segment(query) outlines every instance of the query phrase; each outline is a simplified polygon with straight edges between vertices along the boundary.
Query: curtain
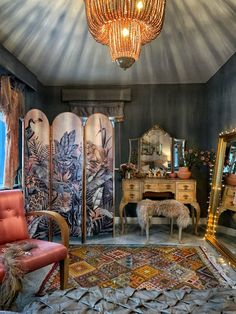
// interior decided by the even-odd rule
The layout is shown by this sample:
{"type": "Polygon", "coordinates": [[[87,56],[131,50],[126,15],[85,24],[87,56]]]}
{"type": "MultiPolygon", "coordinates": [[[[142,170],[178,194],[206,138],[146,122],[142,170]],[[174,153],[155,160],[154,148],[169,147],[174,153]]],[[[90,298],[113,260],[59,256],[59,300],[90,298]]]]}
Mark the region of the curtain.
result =
{"type": "Polygon", "coordinates": [[[0,104],[0,109],[4,113],[6,124],[6,154],[5,158],[4,179],[3,186],[12,190],[17,172],[19,161],[18,151],[19,123],[19,119],[21,115],[22,111],[23,103],[23,96],[22,92],[18,89],[13,90],[11,86],[10,79],[8,76],[2,76],[1,79],[0,104]]]}
{"type": "Polygon", "coordinates": [[[115,122],[119,122],[124,120],[124,102],[120,101],[115,102],[95,101],[78,101],[74,102],[69,102],[69,106],[71,111],[80,117],[87,117],[95,113],[101,113],[109,117],[111,117],[115,118],[115,122]]]}

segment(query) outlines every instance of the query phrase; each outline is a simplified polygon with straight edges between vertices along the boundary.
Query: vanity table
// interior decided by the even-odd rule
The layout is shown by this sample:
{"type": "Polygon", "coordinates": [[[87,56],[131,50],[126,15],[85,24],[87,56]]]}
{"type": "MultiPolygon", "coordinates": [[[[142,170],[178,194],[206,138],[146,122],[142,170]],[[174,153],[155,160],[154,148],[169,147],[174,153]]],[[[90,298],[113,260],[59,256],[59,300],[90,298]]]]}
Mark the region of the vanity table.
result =
{"type": "Polygon", "coordinates": [[[228,185],[227,184],[224,188],[222,200],[222,203],[220,207],[219,208],[219,216],[225,211],[228,209],[232,211],[236,212],[236,196],[235,198],[236,192],[236,186],[228,185]]]}
{"type": "Polygon", "coordinates": [[[175,200],[179,201],[185,204],[190,204],[196,212],[196,222],[192,214],[192,222],[194,226],[194,230],[196,235],[198,235],[197,229],[200,217],[200,207],[196,199],[196,180],[192,179],[185,180],[176,178],[170,178],[155,177],[151,178],[144,178],[122,179],[122,197],[119,208],[119,212],[121,220],[121,231],[123,235],[124,229],[124,210],[125,206],[129,203],[136,203],[142,200],[144,192],[153,192],[157,193],[168,192],[172,192],[175,200]]]}

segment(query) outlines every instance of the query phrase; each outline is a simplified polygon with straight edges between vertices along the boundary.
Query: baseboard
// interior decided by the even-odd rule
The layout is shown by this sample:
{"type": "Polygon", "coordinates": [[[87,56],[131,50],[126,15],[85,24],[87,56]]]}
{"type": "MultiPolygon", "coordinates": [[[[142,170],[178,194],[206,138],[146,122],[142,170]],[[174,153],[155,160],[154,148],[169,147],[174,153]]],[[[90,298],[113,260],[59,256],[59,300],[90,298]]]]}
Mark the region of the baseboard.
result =
{"type": "MultiPolygon", "coordinates": [[[[153,217],[152,219],[152,223],[153,225],[157,224],[169,224],[171,220],[165,217],[153,217]]],[[[138,224],[138,222],[137,217],[127,217],[127,223],[130,224],[138,224]]],[[[207,221],[207,218],[200,218],[199,225],[206,225],[207,221]]],[[[119,224],[120,222],[120,217],[115,217],[115,224],[119,224]]]]}

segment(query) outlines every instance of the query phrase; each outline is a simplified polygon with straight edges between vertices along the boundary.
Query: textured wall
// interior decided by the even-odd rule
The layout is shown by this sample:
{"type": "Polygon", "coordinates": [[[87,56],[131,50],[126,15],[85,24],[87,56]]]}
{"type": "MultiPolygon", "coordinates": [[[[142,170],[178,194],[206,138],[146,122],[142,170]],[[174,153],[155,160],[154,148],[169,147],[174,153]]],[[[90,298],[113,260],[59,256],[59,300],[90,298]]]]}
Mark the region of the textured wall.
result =
{"type": "MultiPolygon", "coordinates": [[[[181,138],[185,138],[190,146],[195,145],[203,148],[207,148],[207,109],[204,102],[205,84],[172,84],[168,85],[139,85],[129,86],[131,89],[131,95],[132,101],[125,104],[125,121],[116,125],[116,167],[119,167],[120,163],[128,161],[128,139],[139,137],[155,124],[158,124],[164,129],[173,137],[181,138]]],[[[46,92],[46,101],[43,109],[50,122],[60,113],[68,110],[67,104],[61,102],[61,87],[47,87],[46,92]]],[[[203,216],[206,216],[206,202],[208,195],[208,190],[206,182],[206,173],[197,173],[199,182],[197,194],[203,210],[203,216]]],[[[118,206],[121,195],[121,190],[120,181],[116,179],[116,209],[118,206]]]]}
{"type": "Polygon", "coordinates": [[[207,82],[206,87],[206,101],[208,112],[207,126],[208,132],[208,146],[211,148],[215,148],[217,144],[218,136],[219,132],[229,129],[236,126],[236,54],[234,54],[222,68],[207,82]]]}

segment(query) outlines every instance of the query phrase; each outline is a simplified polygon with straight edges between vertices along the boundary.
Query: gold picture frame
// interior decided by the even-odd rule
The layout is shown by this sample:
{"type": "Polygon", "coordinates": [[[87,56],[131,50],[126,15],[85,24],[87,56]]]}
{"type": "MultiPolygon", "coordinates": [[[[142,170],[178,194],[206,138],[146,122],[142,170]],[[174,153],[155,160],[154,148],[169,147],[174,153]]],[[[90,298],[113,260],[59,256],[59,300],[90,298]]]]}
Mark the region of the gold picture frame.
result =
{"type": "MultiPolygon", "coordinates": [[[[223,173],[225,165],[227,144],[234,142],[236,142],[236,128],[231,131],[223,132],[219,134],[219,137],[217,151],[215,165],[212,182],[212,186],[208,211],[208,218],[207,229],[205,237],[207,241],[208,241],[225,257],[226,257],[233,266],[236,267],[236,254],[231,251],[225,244],[216,237],[216,230],[218,226],[219,218],[222,211],[222,199],[224,200],[224,197],[222,198],[222,194],[225,187],[224,183],[222,182],[223,178],[223,173]]],[[[234,186],[233,189],[236,189],[234,186]]],[[[233,202],[232,205],[234,207],[233,202]]],[[[235,206],[236,209],[236,203],[235,206]]]]}

